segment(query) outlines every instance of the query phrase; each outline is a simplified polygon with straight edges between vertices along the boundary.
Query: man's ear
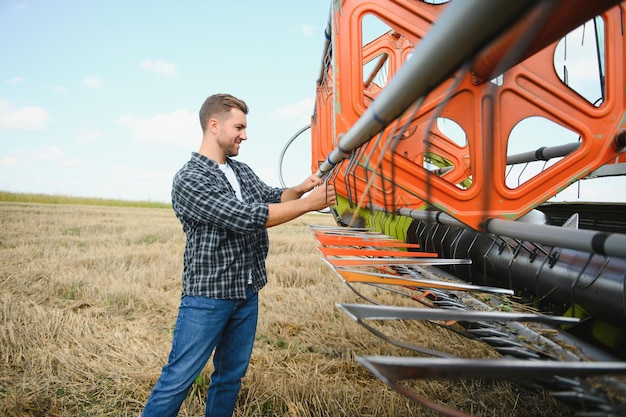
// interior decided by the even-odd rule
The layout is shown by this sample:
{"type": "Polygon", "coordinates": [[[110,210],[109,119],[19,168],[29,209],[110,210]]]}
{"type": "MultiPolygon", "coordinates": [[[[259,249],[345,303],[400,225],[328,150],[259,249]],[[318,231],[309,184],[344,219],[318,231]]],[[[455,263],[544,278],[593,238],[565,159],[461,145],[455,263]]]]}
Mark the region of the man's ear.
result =
{"type": "Polygon", "coordinates": [[[208,122],[208,127],[211,131],[216,132],[219,127],[220,123],[218,119],[214,118],[210,118],[208,122]]]}

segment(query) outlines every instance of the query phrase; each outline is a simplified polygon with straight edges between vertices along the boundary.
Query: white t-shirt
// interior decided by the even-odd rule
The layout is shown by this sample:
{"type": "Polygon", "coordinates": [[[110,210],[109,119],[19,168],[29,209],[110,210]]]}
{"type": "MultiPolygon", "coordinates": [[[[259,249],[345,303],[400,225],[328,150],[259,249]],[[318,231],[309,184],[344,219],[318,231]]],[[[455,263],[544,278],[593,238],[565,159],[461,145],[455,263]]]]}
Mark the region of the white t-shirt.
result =
{"type": "Polygon", "coordinates": [[[219,168],[223,172],[233,188],[235,192],[237,198],[241,201],[243,201],[240,186],[237,178],[233,170],[228,163],[223,164],[218,164],[219,168]]]}
{"type": "MultiPolygon", "coordinates": [[[[236,176],[232,168],[228,163],[223,164],[218,164],[219,168],[225,175],[227,179],[233,188],[235,192],[237,198],[241,201],[243,201],[241,191],[240,185],[236,176]]],[[[252,284],[252,275],[248,279],[248,284],[252,284]]]]}

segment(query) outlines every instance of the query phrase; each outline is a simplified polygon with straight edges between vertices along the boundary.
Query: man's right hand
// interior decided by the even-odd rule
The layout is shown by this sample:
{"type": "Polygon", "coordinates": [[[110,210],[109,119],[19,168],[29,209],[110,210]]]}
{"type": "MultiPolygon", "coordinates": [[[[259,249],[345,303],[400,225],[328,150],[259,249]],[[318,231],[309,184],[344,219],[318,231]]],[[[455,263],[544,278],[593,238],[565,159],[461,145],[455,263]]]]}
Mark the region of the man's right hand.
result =
{"type": "Polygon", "coordinates": [[[309,195],[305,198],[310,200],[311,204],[314,208],[311,209],[311,211],[319,211],[324,209],[330,206],[335,204],[336,198],[335,187],[331,184],[327,183],[323,183],[314,189],[313,189],[309,195]]]}

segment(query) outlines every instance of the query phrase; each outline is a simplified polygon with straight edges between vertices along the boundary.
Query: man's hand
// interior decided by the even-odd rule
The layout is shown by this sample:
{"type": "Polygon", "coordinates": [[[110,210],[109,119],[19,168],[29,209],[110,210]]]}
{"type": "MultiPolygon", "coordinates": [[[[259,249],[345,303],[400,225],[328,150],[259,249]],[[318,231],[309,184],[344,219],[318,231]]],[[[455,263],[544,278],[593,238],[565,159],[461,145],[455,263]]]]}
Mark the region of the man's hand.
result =
{"type": "Polygon", "coordinates": [[[302,193],[300,194],[305,194],[305,193],[310,191],[323,183],[322,179],[317,176],[313,174],[306,179],[298,186],[297,185],[298,191],[302,193]]]}
{"type": "Polygon", "coordinates": [[[317,176],[313,174],[305,179],[301,184],[291,187],[286,189],[281,196],[281,201],[283,202],[292,200],[299,199],[306,193],[312,190],[323,183],[323,180],[317,176]]]}
{"type": "Polygon", "coordinates": [[[322,183],[322,184],[313,189],[309,195],[305,199],[309,200],[312,207],[310,211],[319,211],[324,209],[330,206],[335,204],[336,200],[335,188],[332,184],[322,183]]]}
{"type": "Polygon", "coordinates": [[[283,198],[281,203],[268,204],[269,211],[267,220],[264,226],[269,227],[275,226],[284,223],[311,211],[320,211],[336,203],[335,187],[331,184],[325,183],[315,176],[311,176],[299,186],[288,189],[283,192],[283,198]],[[290,191],[295,194],[295,190],[299,187],[304,187],[304,183],[309,189],[310,193],[306,196],[302,198],[285,199],[285,195],[290,191]]]}

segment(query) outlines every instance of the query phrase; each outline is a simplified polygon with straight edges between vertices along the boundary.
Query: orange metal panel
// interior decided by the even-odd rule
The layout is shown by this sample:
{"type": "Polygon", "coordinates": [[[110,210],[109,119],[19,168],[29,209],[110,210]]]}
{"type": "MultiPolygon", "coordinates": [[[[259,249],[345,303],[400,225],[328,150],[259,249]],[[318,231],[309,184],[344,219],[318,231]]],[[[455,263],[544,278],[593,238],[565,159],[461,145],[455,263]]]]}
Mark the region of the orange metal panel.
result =
{"type": "MultiPolygon", "coordinates": [[[[410,127],[392,148],[390,135],[410,116],[405,115],[402,123],[391,123],[379,138],[374,138],[352,164],[343,163],[333,177],[338,193],[363,206],[371,204],[393,211],[402,207],[419,208],[426,202],[475,229],[481,230],[485,221],[492,218],[517,219],[550,198],[569,185],[605,164],[624,161],[624,152],[615,145],[615,138],[626,126],[625,108],[626,74],[623,63],[626,44],[622,35],[622,19],[626,6],[621,4],[602,14],[605,34],[606,94],[605,101],[596,107],[563,83],[556,74],[553,64],[556,42],[533,54],[504,73],[501,85],[488,82],[476,84],[476,74],[470,71],[459,73],[427,95],[411,120],[410,127]],[[507,149],[510,133],[522,121],[531,117],[540,117],[579,135],[581,146],[544,171],[513,189],[506,185],[507,149]],[[457,144],[431,124],[434,117],[445,117],[457,123],[467,135],[467,144],[457,144]],[[451,169],[440,177],[424,167],[424,157],[431,154],[451,164],[451,169]]],[[[367,1],[345,0],[335,3],[333,18],[333,66],[327,68],[327,84],[320,86],[313,125],[314,165],[324,160],[335,147],[341,135],[349,130],[380,91],[371,86],[363,87],[363,64],[384,52],[388,57],[388,79],[392,79],[409,55],[408,44],[419,48],[419,43],[444,7],[407,0],[387,0],[367,1]],[[361,44],[363,17],[373,14],[394,30],[365,45],[361,44]]],[[[547,42],[573,19],[585,20],[578,7],[575,16],[558,8],[555,15],[532,48],[547,42]]],[[[476,63],[476,68],[485,76],[508,48],[491,48],[476,63]]]]}
{"type": "Polygon", "coordinates": [[[460,285],[455,287],[454,283],[428,282],[422,281],[416,282],[411,280],[400,278],[383,277],[367,274],[363,274],[353,271],[349,271],[340,269],[336,269],[337,272],[345,281],[353,283],[374,283],[390,285],[397,285],[414,288],[414,287],[423,288],[458,290],[466,290],[467,286],[460,285]]]}

